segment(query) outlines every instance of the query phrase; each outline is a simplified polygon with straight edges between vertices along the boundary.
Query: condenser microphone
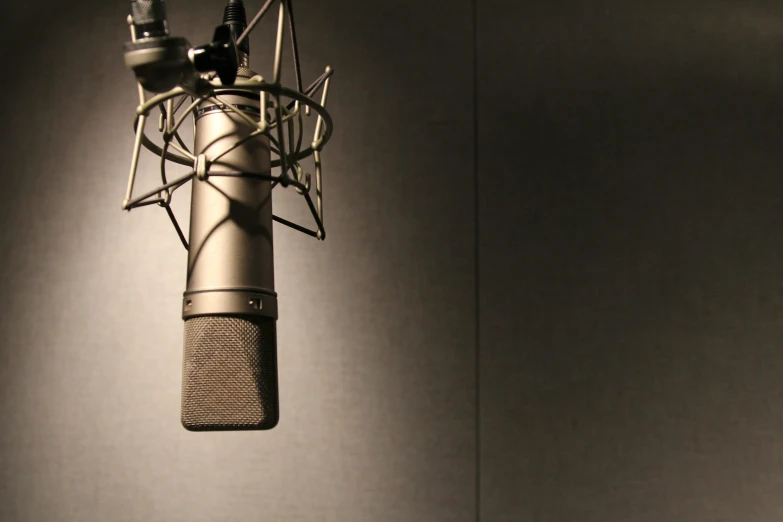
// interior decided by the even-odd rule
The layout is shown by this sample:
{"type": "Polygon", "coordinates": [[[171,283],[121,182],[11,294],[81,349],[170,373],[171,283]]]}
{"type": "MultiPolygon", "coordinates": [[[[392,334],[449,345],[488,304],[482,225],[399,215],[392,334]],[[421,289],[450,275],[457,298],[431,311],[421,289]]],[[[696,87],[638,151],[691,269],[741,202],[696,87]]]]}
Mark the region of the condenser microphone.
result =
{"type": "Polygon", "coordinates": [[[142,88],[156,92],[166,87],[171,89],[148,99],[142,89],[135,127],[137,135],[123,210],[154,204],[164,207],[188,253],[186,283],[182,304],[184,327],[181,423],[189,431],[266,430],[276,426],[279,419],[276,322],[279,314],[274,278],[273,221],[320,239],[325,239],[322,204],[321,151],[331,135],[333,123],[325,107],[331,67],[306,89],[302,88],[290,0],[280,0],[275,64],[271,83],[250,69],[248,34],[274,0],[268,0],[248,25],[242,0],[229,0],[212,43],[196,48],[188,47],[183,61],[182,40],[170,38],[161,0],[133,0],[132,45],[126,46],[126,63],[134,72],[142,88]],[[318,226],[315,232],[272,214],[272,188],[292,185],[304,197],[318,226]],[[136,198],[132,195],[141,145],[160,156],[163,185],[136,198]],[[282,37],[286,15],[289,19],[297,86],[295,90],[280,85],[282,37]],[[191,180],[192,184],[189,233],[186,239],[170,207],[173,192],[191,180]],[[155,145],[143,131],[150,112],[160,107],[159,129],[163,134],[164,146],[155,145]],[[311,146],[302,148],[303,118],[313,110],[318,115],[311,146]],[[194,143],[191,151],[179,137],[178,130],[189,114],[194,118],[194,143]],[[193,167],[190,173],[169,182],[165,169],[166,160],[193,167]],[[315,163],[315,204],[311,197],[310,174],[305,174],[300,163],[311,156],[315,163]],[[320,104],[309,98],[323,87],[320,104]],[[191,102],[180,117],[176,113],[189,97],[191,102]],[[279,176],[272,176],[272,168],[280,168],[279,176]],[[293,100],[284,105],[283,96],[293,100]]]}
{"type": "MultiPolygon", "coordinates": [[[[208,179],[195,181],[192,186],[187,281],[183,302],[183,316],[185,323],[181,421],[188,430],[273,429],[279,418],[276,342],[277,296],[274,290],[274,272],[271,181],[247,176],[242,173],[271,174],[270,138],[261,134],[248,139],[252,131],[239,114],[226,109],[228,104],[255,121],[261,121],[260,102],[257,94],[233,87],[214,89],[223,102],[207,101],[197,107],[194,139],[196,156],[220,158],[211,162],[208,179]]],[[[231,1],[226,8],[222,24],[232,27],[238,36],[247,27],[243,2],[231,1]]],[[[239,77],[249,79],[256,74],[243,66],[238,72],[239,77]]],[[[246,39],[241,62],[248,64],[249,47],[246,39]]]]}

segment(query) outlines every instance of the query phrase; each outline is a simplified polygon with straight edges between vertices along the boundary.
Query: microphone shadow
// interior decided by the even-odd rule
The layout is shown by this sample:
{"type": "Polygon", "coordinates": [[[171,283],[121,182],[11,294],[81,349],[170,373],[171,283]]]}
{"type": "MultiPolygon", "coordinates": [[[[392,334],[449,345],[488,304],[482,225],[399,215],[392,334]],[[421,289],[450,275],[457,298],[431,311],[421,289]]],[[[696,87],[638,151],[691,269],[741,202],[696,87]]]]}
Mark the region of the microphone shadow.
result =
{"type": "Polygon", "coordinates": [[[269,201],[271,197],[271,189],[257,206],[249,205],[233,198],[208,179],[202,182],[209,184],[215,190],[222,194],[229,202],[228,214],[215,224],[200,243],[196,251],[190,259],[186,278],[190,279],[193,270],[205,246],[216,231],[230,221],[251,236],[261,236],[272,242],[271,219],[268,227],[261,221],[261,210],[269,201]]]}

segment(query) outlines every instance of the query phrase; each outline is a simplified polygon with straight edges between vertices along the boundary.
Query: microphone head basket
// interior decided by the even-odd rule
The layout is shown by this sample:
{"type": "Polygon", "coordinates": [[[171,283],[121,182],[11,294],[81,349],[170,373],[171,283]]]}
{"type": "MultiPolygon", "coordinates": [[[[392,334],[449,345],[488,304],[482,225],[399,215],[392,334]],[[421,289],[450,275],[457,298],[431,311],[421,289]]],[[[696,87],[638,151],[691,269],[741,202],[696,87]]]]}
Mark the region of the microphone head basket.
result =
{"type": "MultiPolygon", "coordinates": [[[[195,84],[181,85],[150,98],[139,83],[138,88],[140,101],[134,121],[135,139],[126,194],[121,209],[129,211],[135,208],[157,204],[165,209],[183,245],[188,249],[188,243],[170,206],[174,191],[192,181],[204,181],[211,176],[246,176],[268,180],[275,186],[292,186],[306,201],[315,221],[315,231],[277,216],[272,217],[275,221],[321,240],[326,239],[323,218],[321,152],[331,138],[333,126],[331,117],[325,107],[333,69],[327,66],[322,74],[306,88],[302,88],[297,43],[290,0],[279,0],[279,10],[273,75],[271,83],[244,67],[240,67],[238,77],[232,85],[222,85],[214,73],[202,75],[195,84]],[[248,126],[249,134],[218,154],[193,154],[179,136],[179,130],[189,115],[196,119],[196,108],[205,103],[214,103],[222,112],[231,113],[248,126]],[[209,172],[212,164],[247,141],[262,135],[270,139],[271,169],[266,172],[245,172],[233,174],[209,172]],[[134,186],[142,146],[160,158],[161,185],[134,197],[134,186]],[[256,120],[221,97],[221,92],[229,89],[257,95],[260,105],[260,118],[256,120]],[[288,22],[293,54],[296,88],[281,85],[282,43],[286,17],[288,22]],[[157,129],[162,139],[162,147],[153,142],[146,133],[146,127],[156,107],[160,112],[157,129]],[[169,180],[166,173],[167,162],[191,167],[190,173],[169,180]],[[304,119],[316,116],[315,131],[310,142],[303,147],[304,119]],[[312,158],[315,181],[315,203],[312,197],[312,175],[304,170],[303,161],[312,158]],[[270,171],[280,167],[280,174],[274,177],[270,171]],[[312,99],[320,92],[320,102],[312,99]]],[[[245,39],[274,1],[268,0],[238,39],[237,43],[245,39]]]]}

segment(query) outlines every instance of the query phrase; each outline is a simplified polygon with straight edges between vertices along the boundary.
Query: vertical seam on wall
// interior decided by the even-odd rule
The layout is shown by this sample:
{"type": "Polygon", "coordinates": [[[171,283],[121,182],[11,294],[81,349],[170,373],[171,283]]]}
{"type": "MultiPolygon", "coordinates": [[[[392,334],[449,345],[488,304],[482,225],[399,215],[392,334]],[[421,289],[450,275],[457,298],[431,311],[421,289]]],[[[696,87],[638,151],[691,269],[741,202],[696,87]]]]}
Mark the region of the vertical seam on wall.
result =
{"type": "Polygon", "coordinates": [[[475,489],[475,509],[476,521],[480,522],[481,516],[481,452],[480,437],[481,433],[480,400],[480,303],[479,295],[480,287],[479,255],[480,251],[479,242],[479,162],[478,145],[479,141],[478,130],[478,27],[478,0],[472,0],[473,62],[473,132],[474,208],[475,276],[475,285],[474,289],[475,297],[475,442],[476,446],[475,463],[476,470],[475,489]]]}

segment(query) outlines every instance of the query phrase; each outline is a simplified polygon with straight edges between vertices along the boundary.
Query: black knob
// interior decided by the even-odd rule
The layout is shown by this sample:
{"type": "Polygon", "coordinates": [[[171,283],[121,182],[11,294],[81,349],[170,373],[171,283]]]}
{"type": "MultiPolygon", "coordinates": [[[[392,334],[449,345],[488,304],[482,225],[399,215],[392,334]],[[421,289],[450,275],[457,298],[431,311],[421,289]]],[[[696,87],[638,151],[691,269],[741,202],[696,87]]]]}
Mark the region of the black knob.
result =
{"type": "Polygon", "coordinates": [[[231,29],[228,25],[220,25],[216,29],[211,43],[193,49],[193,64],[197,71],[202,72],[215,71],[220,79],[223,85],[232,85],[236,79],[239,65],[239,59],[237,47],[231,29]]]}

